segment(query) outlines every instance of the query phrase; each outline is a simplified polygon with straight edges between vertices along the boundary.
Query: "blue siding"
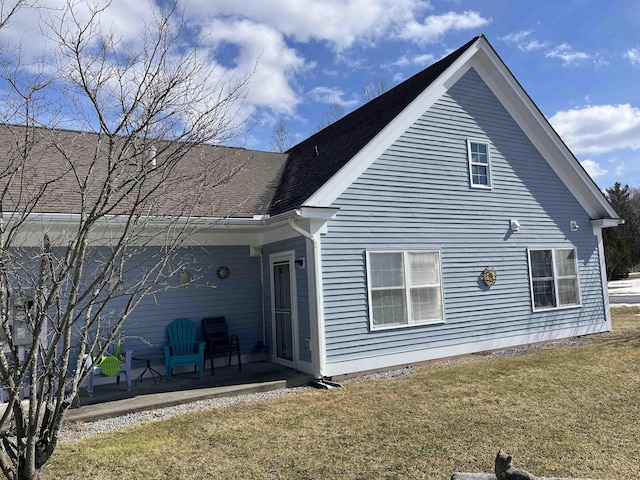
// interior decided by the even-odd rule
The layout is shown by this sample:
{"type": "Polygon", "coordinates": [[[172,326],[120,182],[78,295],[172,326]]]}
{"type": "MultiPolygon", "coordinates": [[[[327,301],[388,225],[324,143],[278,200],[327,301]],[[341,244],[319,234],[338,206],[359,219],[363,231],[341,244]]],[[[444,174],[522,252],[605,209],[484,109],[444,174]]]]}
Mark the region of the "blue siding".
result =
{"type": "Polygon", "coordinates": [[[332,362],[454,344],[605,321],[596,237],[591,230],[589,217],[474,70],[470,70],[347,189],[333,205],[341,209],[322,240],[327,361],[332,362]],[[386,248],[401,249],[420,248],[441,250],[446,323],[440,324],[371,332],[368,321],[365,250],[386,248]],[[577,247],[582,308],[532,313],[527,258],[527,247],[577,247]],[[466,146],[467,137],[490,142],[493,190],[470,189],[466,146]],[[492,265],[498,272],[498,283],[489,289],[480,280],[481,271],[492,265]],[[522,226],[519,232],[509,232],[510,218],[518,219],[522,226]],[[576,232],[570,232],[570,221],[577,221],[581,228],[576,232]]]}
{"type": "MultiPolygon", "coordinates": [[[[249,256],[249,246],[197,247],[179,249],[176,258],[182,263],[188,263],[188,270],[194,282],[186,287],[179,286],[178,276],[173,276],[167,280],[167,288],[152,296],[146,296],[122,327],[122,335],[125,340],[124,348],[134,350],[135,354],[152,351],[158,352],[167,340],[166,327],[174,319],[182,317],[191,318],[198,326],[198,334],[201,339],[201,318],[208,316],[225,316],[231,333],[240,336],[242,354],[249,354],[261,337],[261,311],[260,258],[249,256]],[[230,269],[230,275],[224,280],[219,279],[216,274],[218,268],[223,265],[230,269]]],[[[154,249],[147,249],[140,261],[132,260],[131,265],[144,266],[145,260],[154,255],[154,249]]],[[[112,301],[113,312],[122,311],[118,301],[112,301]]],[[[129,275],[133,277],[140,274],[137,267],[130,271],[129,275]]]]}
{"type": "MultiPolygon", "coordinates": [[[[296,237],[291,239],[269,244],[263,246],[263,280],[265,288],[264,303],[264,307],[266,323],[266,330],[267,346],[271,354],[272,341],[271,302],[270,255],[288,251],[295,251],[295,258],[305,258],[308,265],[306,246],[307,239],[301,237],[296,237]]],[[[305,340],[311,338],[310,315],[310,308],[308,292],[308,276],[309,268],[303,269],[295,269],[297,296],[298,324],[298,345],[299,359],[306,362],[311,362],[311,352],[305,349],[305,340]]]]}

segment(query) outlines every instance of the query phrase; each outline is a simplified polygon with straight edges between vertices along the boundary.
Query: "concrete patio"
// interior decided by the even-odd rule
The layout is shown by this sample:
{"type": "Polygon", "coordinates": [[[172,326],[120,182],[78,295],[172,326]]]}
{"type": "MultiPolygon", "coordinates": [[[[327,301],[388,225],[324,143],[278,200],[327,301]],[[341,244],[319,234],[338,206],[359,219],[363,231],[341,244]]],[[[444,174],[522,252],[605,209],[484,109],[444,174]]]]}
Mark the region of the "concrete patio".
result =
{"type": "Polygon", "coordinates": [[[309,385],[312,379],[310,375],[268,362],[244,363],[240,372],[237,366],[225,367],[216,367],[215,374],[211,375],[210,368],[206,369],[204,377],[200,378],[198,373],[193,372],[174,374],[168,384],[164,376],[152,378],[148,371],[142,381],[133,380],[131,390],[127,391],[127,385],[124,374],[118,386],[114,377],[111,382],[94,386],[94,394],[91,398],[86,390],[82,388],[79,398],[79,406],[74,405],[68,412],[65,418],[71,422],[85,422],[125,415],[129,413],[166,407],[212,398],[230,396],[309,385]]]}

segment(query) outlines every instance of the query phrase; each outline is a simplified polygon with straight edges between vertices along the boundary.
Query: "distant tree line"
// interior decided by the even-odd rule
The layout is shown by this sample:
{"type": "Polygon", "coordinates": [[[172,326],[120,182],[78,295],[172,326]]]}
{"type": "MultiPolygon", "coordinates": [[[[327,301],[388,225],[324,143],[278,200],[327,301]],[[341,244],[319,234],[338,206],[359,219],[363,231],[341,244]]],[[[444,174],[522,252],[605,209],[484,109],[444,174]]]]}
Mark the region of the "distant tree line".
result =
{"type": "Polygon", "coordinates": [[[609,228],[603,229],[603,237],[607,267],[608,280],[626,278],[635,265],[640,265],[640,187],[632,188],[627,185],[622,186],[620,182],[616,182],[613,187],[606,189],[606,195],[610,203],[625,223],[615,228],[609,228]]]}

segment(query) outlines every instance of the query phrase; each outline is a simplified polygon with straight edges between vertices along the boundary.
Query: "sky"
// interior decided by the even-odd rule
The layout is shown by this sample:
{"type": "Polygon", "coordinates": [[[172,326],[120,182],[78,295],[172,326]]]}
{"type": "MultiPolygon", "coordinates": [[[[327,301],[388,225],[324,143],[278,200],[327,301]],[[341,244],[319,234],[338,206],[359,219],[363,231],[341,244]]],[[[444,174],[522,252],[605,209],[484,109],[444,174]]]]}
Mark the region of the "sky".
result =
{"type": "MultiPolygon", "coordinates": [[[[480,34],[485,35],[511,71],[602,190],[618,182],[638,187],[640,178],[640,3],[635,0],[220,0],[186,0],[180,9],[192,36],[207,51],[206,60],[220,74],[234,79],[251,72],[249,88],[238,118],[248,118],[244,135],[234,141],[237,146],[263,150],[272,150],[274,125],[280,121],[286,126],[288,147],[315,132],[332,109],[346,114],[364,103],[364,86],[382,84],[388,89],[423,69],[480,34]]],[[[125,40],[139,39],[139,30],[155,7],[154,0],[113,0],[102,21],[125,40]]],[[[38,16],[23,10],[0,34],[0,46],[6,48],[21,43],[27,51],[40,44],[38,16]]],[[[45,4],[62,6],[63,0],[39,0],[45,4]]]]}

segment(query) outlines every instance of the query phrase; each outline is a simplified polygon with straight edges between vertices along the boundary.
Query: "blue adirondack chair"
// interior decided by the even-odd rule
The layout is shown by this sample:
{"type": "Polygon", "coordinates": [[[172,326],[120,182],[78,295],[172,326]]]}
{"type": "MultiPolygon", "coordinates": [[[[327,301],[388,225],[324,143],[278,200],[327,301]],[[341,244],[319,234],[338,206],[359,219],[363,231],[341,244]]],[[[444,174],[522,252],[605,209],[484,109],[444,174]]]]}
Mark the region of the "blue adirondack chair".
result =
{"type": "Polygon", "coordinates": [[[171,380],[171,376],[172,368],[176,366],[193,365],[197,367],[201,379],[204,374],[204,359],[205,341],[196,341],[196,324],[190,320],[185,318],[180,318],[170,323],[167,328],[167,332],[169,340],[168,344],[163,346],[165,358],[167,383],[171,380]]]}

